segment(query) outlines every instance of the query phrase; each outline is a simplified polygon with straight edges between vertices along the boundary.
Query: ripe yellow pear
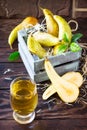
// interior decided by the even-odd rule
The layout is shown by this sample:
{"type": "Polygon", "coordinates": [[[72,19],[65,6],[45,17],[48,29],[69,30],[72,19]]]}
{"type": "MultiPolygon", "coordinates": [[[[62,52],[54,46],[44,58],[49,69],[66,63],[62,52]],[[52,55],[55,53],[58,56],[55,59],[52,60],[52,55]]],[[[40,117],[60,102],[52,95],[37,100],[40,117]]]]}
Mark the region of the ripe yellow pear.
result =
{"type": "Polygon", "coordinates": [[[45,32],[38,31],[34,33],[33,36],[34,37],[36,41],[38,41],[41,45],[51,47],[49,46],[54,46],[61,43],[58,38],[46,32],[45,32]]]}
{"type": "Polygon", "coordinates": [[[58,32],[59,28],[58,25],[53,16],[53,14],[50,10],[46,9],[42,9],[45,16],[47,28],[47,32],[57,37],[58,37],[58,32]]]}
{"type": "Polygon", "coordinates": [[[70,44],[72,36],[72,32],[71,29],[68,23],[63,17],[56,15],[54,15],[54,18],[57,23],[58,23],[59,28],[59,32],[58,39],[59,37],[60,41],[61,39],[62,41],[65,34],[70,44]]]}
{"type": "Polygon", "coordinates": [[[54,88],[58,94],[62,101],[66,102],[67,103],[72,103],[73,102],[78,98],[79,94],[79,89],[76,84],[75,84],[64,79],[60,77],[57,73],[48,59],[45,59],[45,69],[49,78],[51,81],[54,88]]]}
{"type": "MultiPolygon", "coordinates": [[[[83,83],[83,79],[82,75],[78,72],[76,72],[70,71],[72,72],[68,72],[63,75],[62,78],[72,83],[76,84],[78,88],[81,87],[82,83],[83,83]]],[[[43,96],[42,96],[44,100],[48,99],[49,97],[55,93],[56,93],[56,91],[52,83],[45,91],[43,94],[43,96]]]]}
{"type": "Polygon", "coordinates": [[[41,58],[45,57],[47,53],[45,49],[41,46],[39,42],[35,40],[32,34],[31,33],[28,37],[27,42],[27,44],[29,51],[36,55],[40,58],[41,58]]]}
{"type": "Polygon", "coordinates": [[[58,55],[63,53],[67,51],[68,47],[68,45],[62,41],[61,40],[61,44],[58,44],[53,47],[53,55],[58,55]]]}
{"type": "Polygon", "coordinates": [[[13,29],[9,35],[8,39],[8,43],[9,43],[11,50],[12,48],[12,46],[17,37],[17,34],[19,30],[26,28],[31,27],[31,25],[34,25],[38,23],[38,20],[34,17],[29,17],[31,16],[27,17],[18,25],[14,28],[13,29]]]}

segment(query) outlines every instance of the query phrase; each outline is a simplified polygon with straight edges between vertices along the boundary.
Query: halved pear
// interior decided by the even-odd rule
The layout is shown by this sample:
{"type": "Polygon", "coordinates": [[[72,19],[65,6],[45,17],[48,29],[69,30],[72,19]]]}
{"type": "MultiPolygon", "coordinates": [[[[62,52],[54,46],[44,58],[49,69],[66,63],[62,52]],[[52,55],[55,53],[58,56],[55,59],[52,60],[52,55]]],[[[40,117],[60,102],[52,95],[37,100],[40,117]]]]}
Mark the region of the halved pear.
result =
{"type": "MultiPolygon", "coordinates": [[[[83,81],[83,79],[82,75],[78,72],[71,71],[73,72],[68,72],[63,75],[62,78],[72,83],[76,84],[78,88],[82,85],[83,81]]],[[[56,89],[55,91],[54,87],[52,83],[45,91],[43,94],[43,96],[42,96],[45,101],[47,99],[55,93],[56,93],[56,89]]]]}
{"type": "Polygon", "coordinates": [[[75,84],[65,80],[66,79],[61,78],[54,69],[52,65],[48,59],[45,59],[45,69],[46,71],[48,76],[52,83],[54,88],[58,94],[59,96],[64,102],[69,103],[73,102],[78,98],[79,92],[79,88],[78,88],[76,84],[75,86],[75,84]]]}
{"type": "Polygon", "coordinates": [[[76,72],[72,71],[73,72],[68,72],[63,75],[62,78],[77,85],[77,87],[81,87],[81,86],[83,82],[83,77],[80,72],[76,72]]]}

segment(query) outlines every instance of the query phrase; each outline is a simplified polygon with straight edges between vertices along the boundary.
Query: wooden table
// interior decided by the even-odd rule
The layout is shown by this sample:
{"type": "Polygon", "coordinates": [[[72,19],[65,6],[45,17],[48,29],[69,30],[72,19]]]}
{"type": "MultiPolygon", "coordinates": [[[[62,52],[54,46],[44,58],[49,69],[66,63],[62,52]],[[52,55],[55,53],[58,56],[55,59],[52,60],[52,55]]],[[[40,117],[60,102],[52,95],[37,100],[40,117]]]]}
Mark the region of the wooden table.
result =
{"type": "MultiPolygon", "coordinates": [[[[55,98],[53,98],[57,96],[55,95],[46,101],[43,101],[42,98],[42,94],[44,90],[43,85],[39,86],[38,85],[39,102],[36,111],[36,116],[35,120],[31,123],[26,125],[21,125],[15,122],[15,121],[12,116],[12,110],[10,106],[10,101],[9,90],[10,82],[16,77],[23,74],[27,74],[26,70],[20,58],[17,62],[9,62],[8,59],[9,54],[13,51],[9,49],[8,42],[7,43],[8,36],[13,27],[17,25],[21,20],[19,19],[1,19],[0,22],[0,130],[8,130],[6,129],[13,130],[55,130],[86,130],[87,128],[87,95],[85,99],[86,100],[81,99],[77,102],[72,104],[68,104],[68,105],[60,101],[62,100],[55,98]]],[[[84,82],[82,89],[83,87],[84,89],[84,85],[87,89],[87,82],[84,82]]]]}

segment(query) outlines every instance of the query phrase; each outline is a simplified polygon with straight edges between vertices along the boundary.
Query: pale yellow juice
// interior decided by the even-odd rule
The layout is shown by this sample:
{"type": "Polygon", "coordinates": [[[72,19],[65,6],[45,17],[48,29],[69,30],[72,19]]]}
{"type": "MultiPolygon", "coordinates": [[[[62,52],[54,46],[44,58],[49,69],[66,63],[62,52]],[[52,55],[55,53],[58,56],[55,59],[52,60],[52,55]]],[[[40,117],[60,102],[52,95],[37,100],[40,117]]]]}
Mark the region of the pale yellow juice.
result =
{"type": "Polygon", "coordinates": [[[36,107],[38,102],[38,96],[37,92],[36,85],[29,80],[25,79],[26,80],[21,80],[21,79],[17,81],[12,84],[11,91],[11,105],[13,110],[17,113],[21,115],[27,115],[35,110],[36,107]]]}

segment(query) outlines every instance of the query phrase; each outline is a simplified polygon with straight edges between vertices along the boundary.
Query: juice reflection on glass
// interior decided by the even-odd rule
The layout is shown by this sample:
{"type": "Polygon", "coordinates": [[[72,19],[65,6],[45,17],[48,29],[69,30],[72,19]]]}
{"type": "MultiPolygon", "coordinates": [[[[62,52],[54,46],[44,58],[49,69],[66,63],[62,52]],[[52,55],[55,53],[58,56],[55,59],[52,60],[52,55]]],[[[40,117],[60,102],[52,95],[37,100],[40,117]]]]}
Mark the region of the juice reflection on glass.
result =
{"type": "Polygon", "coordinates": [[[16,121],[22,124],[30,123],[30,122],[34,120],[35,116],[35,109],[37,105],[38,101],[38,97],[36,84],[28,77],[19,77],[15,79],[14,79],[11,84],[10,87],[11,102],[11,106],[14,112],[13,111],[13,116],[16,121]]]}

